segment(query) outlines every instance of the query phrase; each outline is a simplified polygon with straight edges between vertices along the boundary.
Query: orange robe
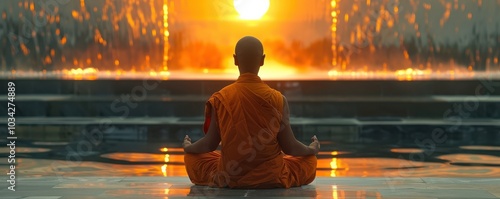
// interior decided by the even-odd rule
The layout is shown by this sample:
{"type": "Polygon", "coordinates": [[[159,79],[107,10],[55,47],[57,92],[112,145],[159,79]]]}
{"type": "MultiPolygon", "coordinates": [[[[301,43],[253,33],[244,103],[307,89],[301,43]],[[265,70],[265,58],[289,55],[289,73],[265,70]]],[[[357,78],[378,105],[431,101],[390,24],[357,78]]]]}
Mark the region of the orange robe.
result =
{"type": "Polygon", "coordinates": [[[213,152],[202,154],[185,154],[185,161],[186,169],[190,179],[195,185],[207,185],[215,187],[244,188],[287,188],[309,184],[315,179],[317,161],[316,156],[295,157],[284,155],[277,139],[282,117],[283,99],[281,93],[271,88],[256,75],[247,73],[240,76],[236,82],[215,93],[206,104],[204,129],[206,134],[209,125],[212,107],[216,110],[221,140],[221,153],[213,152]]]}

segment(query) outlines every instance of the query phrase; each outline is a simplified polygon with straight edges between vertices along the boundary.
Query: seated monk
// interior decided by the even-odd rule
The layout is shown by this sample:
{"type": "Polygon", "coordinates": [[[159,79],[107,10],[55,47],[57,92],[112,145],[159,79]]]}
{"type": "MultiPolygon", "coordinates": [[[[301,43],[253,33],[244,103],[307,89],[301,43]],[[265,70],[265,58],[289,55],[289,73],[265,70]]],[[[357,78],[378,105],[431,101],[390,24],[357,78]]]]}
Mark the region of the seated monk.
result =
{"type": "Polygon", "coordinates": [[[191,182],[197,185],[207,185],[213,187],[246,188],[287,188],[305,185],[310,183],[315,179],[317,162],[316,155],[319,151],[320,145],[316,136],[312,136],[312,142],[308,147],[296,139],[292,131],[289,120],[289,109],[287,100],[281,93],[271,88],[261,80],[258,74],[260,68],[264,63],[263,45],[257,38],[247,36],[239,40],[235,49],[234,60],[240,71],[240,75],[236,82],[213,94],[206,103],[204,128],[205,136],[193,144],[186,134],[183,144],[185,155],[185,166],[191,182]],[[221,153],[214,152],[221,143],[221,153]]]}

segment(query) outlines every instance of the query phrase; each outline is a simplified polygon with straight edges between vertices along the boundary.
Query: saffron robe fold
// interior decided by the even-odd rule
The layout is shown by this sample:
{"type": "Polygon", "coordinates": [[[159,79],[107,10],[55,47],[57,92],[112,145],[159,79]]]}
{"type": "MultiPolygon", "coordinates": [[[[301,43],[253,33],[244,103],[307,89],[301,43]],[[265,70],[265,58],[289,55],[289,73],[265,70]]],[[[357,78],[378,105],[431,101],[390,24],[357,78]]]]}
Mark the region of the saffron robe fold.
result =
{"type": "Polygon", "coordinates": [[[315,155],[300,157],[295,157],[284,155],[277,139],[277,135],[280,130],[283,113],[283,97],[281,93],[271,88],[266,84],[255,74],[246,73],[241,75],[236,82],[213,94],[206,104],[204,131],[207,132],[211,121],[211,109],[215,109],[220,131],[221,143],[221,153],[213,152],[202,154],[185,154],[185,160],[186,170],[192,182],[198,185],[207,185],[215,187],[246,188],[277,188],[282,187],[286,188],[308,184],[315,179],[317,159],[315,155]]]}

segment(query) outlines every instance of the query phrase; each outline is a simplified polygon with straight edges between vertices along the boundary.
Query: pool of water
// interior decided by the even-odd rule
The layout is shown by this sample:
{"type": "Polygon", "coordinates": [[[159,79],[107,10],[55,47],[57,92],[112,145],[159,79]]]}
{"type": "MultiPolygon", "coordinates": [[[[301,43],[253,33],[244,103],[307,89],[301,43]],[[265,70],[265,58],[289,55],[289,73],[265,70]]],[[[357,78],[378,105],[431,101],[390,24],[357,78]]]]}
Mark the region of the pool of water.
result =
{"type": "MultiPolygon", "coordinates": [[[[500,177],[500,146],[475,145],[453,146],[436,146],[433,151],[426,148],[413,148],[402,146],[395,146],[368,144],[362,147],[343,145],[335,147],[333,142],[323,142],[322,146],[323,150],[318,154],[318,161],[317,176],[326,177],[421,177],[472,177],[495,178],[500,177]]],[[[94,176],[187,176],[184,166],[184,153],[177,143],[170,142],[164,143],[147,143],[119,142],[103,143],[97,146],[89,144],[81,139],[67,142],[19,142],[16,148],[18,175],[28,177],[53,176],[71,177],[94,176]]],[[[4,157],[8,156],[9,150],[5,144],[6,140],[1,140],[0,155],[4,157]]],[[[7,166],[2,168],[7,172],[7,166]]]]}

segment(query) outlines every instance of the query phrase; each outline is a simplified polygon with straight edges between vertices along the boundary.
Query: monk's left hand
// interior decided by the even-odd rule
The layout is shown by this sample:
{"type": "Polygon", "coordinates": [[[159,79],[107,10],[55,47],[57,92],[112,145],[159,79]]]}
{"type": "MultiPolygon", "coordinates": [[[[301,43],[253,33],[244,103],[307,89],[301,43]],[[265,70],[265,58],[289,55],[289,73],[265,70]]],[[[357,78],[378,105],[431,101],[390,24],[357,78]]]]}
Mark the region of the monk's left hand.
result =
{"type": "Polygon", "coordinates": [[[182,146],[183,144],[183,148],[185,148],[190,145],[192,144],[191,141],[191,140],[187,134],[185,137],[182,146]]]}
{"type": "Polygon", "coordinates": [[[312,142],[309,146],[314,152],[315,156],[316,155],[318,154],[320,149],[320,145],[319,141],[316,136],[317,135],[315,135],[311,138],[312,142]]]}

